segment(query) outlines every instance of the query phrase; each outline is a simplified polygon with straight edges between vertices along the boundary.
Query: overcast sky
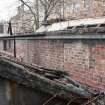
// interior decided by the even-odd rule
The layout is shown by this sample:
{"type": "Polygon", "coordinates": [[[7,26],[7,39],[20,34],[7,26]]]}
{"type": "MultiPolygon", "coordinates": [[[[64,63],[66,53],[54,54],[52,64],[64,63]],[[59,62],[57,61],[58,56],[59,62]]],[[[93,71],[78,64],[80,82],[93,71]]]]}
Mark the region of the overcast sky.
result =
{"type": "Polygon", "coordinates": [[[16,13],[17,6],[18,4],[17,0],[0,0],[0,21],[3,20],[8,20],[10,17],[15,15],[16,13]]]}

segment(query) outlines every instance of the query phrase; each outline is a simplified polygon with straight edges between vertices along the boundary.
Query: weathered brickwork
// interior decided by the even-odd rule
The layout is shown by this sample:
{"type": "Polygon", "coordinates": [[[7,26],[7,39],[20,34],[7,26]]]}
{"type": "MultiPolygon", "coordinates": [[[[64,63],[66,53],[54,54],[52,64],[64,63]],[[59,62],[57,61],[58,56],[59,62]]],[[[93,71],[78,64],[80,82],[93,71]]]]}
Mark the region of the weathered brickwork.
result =
{"type": "Polygon", "coordinates": [[[88,43],[90,50],[89,48],[90,56],[89,57],[90,61],[89,70],[91,73],[92,74],[90,79],[94,81],[95,84],[93,85],[96,86],[98,88],[102,88],[102,84],[105,89],[105,40],[102,40],[100,41],[89,42],[91,43],[90,46],[88,41],[88,43]]]}
{"type": "Polygon", "coordinates": [[[72,41],[74,42],[69,42],[64,44],[64,53],[65,51],[64,56],[65,60],[64,58],[64,64],[65,70],[67,70],[73,78],[80,81],[81,82],[86,83],[86,79],[88,78],[87,71],[88,73],[89,63],[89,57],[88,46],[83,44],[81,41],[72,41]]]}
{"type": "MultiPolygon", "coordinates": [[[[27,40],[16,40],[16,57],[20,59],[21,60],[22,60],[26,61],[27,59],[27,52],[28,54],[27,50],[28,52],[27,44],[27,40]]],[[[32,51],[31,49],[30,51],[32,51]]],[[[13,48],[13,47],[12,46],[12,48],[13,48]]]]}
{"type": "MultiPolygon", "coordinates": [[[[86,84],[95,88],[96,89],[104,89],[105,87],[105,40],[64,40],[46,40],[40,40],[28,39],[26,40],[16,40],[16,53],[17,57],[21,60],[29,63],[33,63],[49,68],[64,70],[65,70],[69,73],[72,78],[82,83],[86,84]]],[[[11,40],[11,46],[5,51],[13,54],[14,49],[13,40],[11,40]]],[[[0,40],[0,51],[3,51],[4,47],[3,42],[4,44],[3,40],[0,40]]]]}
{"type": "Polygon", "coordinates": [[[72,77],[76,80],[78,80],[78,81],[93,87],[96,89],[104,89],[105,87],[105,40],[90,40],[86,41],[87,40],[83,41],[75,41],[71,43],[71,42],[65,44],[64,51],[65,51],[64,56],[65,59],[64,64],[65,70],[69,70],[68,71],[72,77]]]}
{"type": "Polygon", "coordinates": [[[28,48],[27,53],[27,60],[29,60],[29,62],[38,64],[39,65],[44,66],[48,68],[59,69],[63,69],[63,62],[64,58],[63,54],[64,50],[63,49],[63,45],[62,41],[56,40],[51,40],[53,41],[49,40],[29,40],[27,44],[27,50],[28,48]]]}
{"type": "MultiPolygon", "coordinates": [[[[64,70],[64,55],[63,57],[64,53],[64,46],[63,41],[57,40],[16,40],[16,57],[23,61],[30,63],[34,63],[45,67],[55,69],[59,69],[64,70]]],[[[9,49],[4,50],[6,51],[6,52],[14,54],[14,44],[12,41],[11,46],[9,49]]],[[[2,52],[4,48],[3,47],[3,42],[1,39],[0,44],[1,50],[2,52]]],[[[7,48],[8,48],[8,44],[10,43],[7,43],[7,48]]]]}

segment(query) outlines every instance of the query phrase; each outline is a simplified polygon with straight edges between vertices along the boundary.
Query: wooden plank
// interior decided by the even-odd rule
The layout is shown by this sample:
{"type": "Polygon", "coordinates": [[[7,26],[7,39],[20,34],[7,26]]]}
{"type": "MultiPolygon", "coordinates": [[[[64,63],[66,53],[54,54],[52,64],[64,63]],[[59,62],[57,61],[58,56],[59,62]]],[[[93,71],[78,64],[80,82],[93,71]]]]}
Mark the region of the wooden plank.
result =
{"type": "Polygon", "coordinates": [[[56,82],[48,79],[43,76],[36,73],[30,72],[23,66],[21,65],[19,65],[13,62],[11,62],[3,58],[0,58],[0,76],[1,76],[8,79],[13,80],[20,84],[22,84],[28,87],[33,87],[31,88],[39,89],[44,92],[51,94],[57,94],[61,97],[65,99],[69,99],[73,97],[73,95],[81,98],[87,98],[93,95],[94,94],[92,94],[85,90],[81,88],[79,88],[71,84],[67,85],[65,85],[61,83],[56,82]]]}

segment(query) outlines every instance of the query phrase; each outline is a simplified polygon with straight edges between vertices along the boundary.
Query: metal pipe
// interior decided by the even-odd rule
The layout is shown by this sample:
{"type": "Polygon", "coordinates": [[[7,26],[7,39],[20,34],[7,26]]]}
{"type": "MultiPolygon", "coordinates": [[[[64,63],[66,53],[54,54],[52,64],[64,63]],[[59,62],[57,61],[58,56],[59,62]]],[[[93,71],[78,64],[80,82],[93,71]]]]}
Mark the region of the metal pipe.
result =
{"type": "Polygon", "coordinates": [[[16,59],[16,40],[14,35],[14,56],[16,59]]]}

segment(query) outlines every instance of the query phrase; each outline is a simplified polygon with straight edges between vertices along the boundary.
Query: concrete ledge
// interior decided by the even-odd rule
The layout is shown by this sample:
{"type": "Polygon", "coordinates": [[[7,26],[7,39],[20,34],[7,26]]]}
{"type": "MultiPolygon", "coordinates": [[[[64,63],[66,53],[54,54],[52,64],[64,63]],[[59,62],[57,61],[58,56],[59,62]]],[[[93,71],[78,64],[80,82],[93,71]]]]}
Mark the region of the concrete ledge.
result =
{"type": "Polygon", "coordinates": [[[97,39],[101,40],[99,39],[105,39],[105,33],[99,33],[101,34],[97,33],[94,33],[90,34],[92,33],[86,34],[81,34],[83,35],[77,34],[73,34],[73,35],[70,33],[66,31],[61,31],[59,32],[54,32],[40,33],[26,34],[17,35],[11,36],[4,36],[0,37],[0,40],[5,39],[14,39],[15,38],[17,40],[25,40],[32,39],[30,40],[41,39],[39,40],[50,39],[50,40],[53,39],[51,40],[56,39],[70,39],[81,40],[85,40],[90,39],[88,40],[92,39],[91,40],[97,39]]]}

